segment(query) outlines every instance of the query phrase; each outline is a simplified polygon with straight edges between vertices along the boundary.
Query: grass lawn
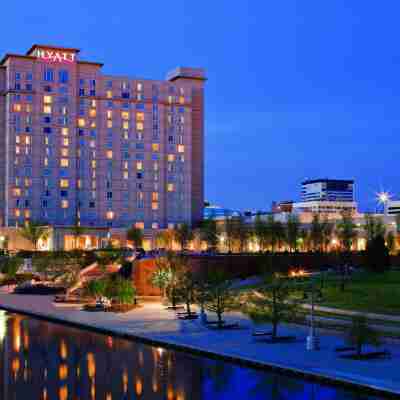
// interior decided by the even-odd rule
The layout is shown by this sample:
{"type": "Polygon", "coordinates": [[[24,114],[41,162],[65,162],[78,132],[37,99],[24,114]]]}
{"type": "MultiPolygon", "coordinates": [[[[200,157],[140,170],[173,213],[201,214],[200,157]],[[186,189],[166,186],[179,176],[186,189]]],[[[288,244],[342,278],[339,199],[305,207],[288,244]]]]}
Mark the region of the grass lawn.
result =
{"type": "Polygon", "coordinates": [[[381,274],[363,273],[355,277],[347,284],[344,292],[341,291],[338,283],[328,283],[323,290],[323,300],[319,305],[358,311],[387,314],[396,314],[400,316],[400,271],[392,271],[381,274]]]}

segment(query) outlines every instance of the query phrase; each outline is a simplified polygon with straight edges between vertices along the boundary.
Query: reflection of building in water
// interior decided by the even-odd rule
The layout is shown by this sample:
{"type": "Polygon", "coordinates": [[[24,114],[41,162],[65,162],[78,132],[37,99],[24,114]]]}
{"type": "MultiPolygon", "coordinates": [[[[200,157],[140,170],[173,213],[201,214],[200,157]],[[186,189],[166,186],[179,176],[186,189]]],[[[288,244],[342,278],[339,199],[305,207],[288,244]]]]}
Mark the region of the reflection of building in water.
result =
{"type": "Polygon", "coordinates": [[[146,399],[164,399],[171,400],[200,399],[202,395],[202,377],[195,365],[196,361],[189,356],[159,348],[155,348],[142,344],[79,330],[20,316],[1,314],[0,319],[0,345],[2,358],[0,384],[2,392],[0,397],[6,399],[15,399],[66,400],[71,398],[88,399],[92,400],[99,399],[113,400],[139,398],[146,399]]]}

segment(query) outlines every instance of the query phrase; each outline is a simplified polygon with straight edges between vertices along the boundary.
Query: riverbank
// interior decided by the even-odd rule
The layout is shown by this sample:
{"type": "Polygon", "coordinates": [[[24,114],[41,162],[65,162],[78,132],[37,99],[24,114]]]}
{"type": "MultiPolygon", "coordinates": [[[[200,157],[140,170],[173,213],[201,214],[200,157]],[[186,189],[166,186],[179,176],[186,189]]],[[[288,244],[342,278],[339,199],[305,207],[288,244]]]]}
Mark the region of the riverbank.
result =
{"type": "Polygon", "coordinates": [[[0,294],[0,307],[10,311],[24,313],[34,316],[120,336],[137,339],[161,346],[171,346],[181,349],[242,362],[257,367],[267,367],[287,370],[293,373],[314,377],[335,383],[360,386],[373,390],[400,395],[400,371],[397,367],[400,359],[400,343],[389,340],[384,346],[392,352],[392,358],[372,361],[358,361],[341,359],[333,348],[343,345],[343,339],[340,333],[324,332],[321,336],[321,350],[309,353],[305,348],[306,327],[284,325],[280,333],[291,335],[295,334],[298,339],[295,343],[273,345],[255,341],[251,336],[251,322],[240,313],[230,313],[226,320],[238,321],[243,329],[230,331],[216,331],[207,329],[197,321],[185,321],[177,320],[174,312],[166,310],[159,302],[146,302],[143,307],[124,314],[105,313],[101,312],[91,313],[82,311],[77,307],[55,307],[50,296],[39,296],[0,294]]]}

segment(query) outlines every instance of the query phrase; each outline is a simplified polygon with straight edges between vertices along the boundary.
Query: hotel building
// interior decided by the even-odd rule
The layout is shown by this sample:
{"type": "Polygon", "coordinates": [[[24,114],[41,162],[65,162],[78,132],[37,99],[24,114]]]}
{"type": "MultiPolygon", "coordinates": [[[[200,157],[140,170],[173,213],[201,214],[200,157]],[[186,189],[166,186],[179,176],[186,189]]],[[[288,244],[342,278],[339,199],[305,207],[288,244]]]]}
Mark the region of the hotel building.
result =
{"type": "Polygon", "coordinates": [[[0,62],[0,223],[4,228],[20,226],[28,221],[41,221],[62,233],[57,236],[58,247],[68,247],[63,237],[73,226],[79,226],[101,235],[135,226],[144,230],[146,237],[152,237],[156,231],[182,223],[194,224],[202,219],[204,197],[203,193],[204,89],[205,76],[202,69],[178,68],[169,73],[165,80],[148,80],[123,76],[112,76],[102,73],[102,63],[80,60],[79,49],[34,45],[24,54],[6,54],[0,62]]]}

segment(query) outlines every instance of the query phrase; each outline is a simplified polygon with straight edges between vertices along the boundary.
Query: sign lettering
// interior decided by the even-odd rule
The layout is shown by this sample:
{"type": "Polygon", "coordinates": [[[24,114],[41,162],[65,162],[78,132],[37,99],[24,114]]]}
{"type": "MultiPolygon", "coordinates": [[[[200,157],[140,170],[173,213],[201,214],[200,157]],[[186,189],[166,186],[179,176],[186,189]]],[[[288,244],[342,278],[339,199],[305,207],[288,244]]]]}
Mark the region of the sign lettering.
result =
{"type": "Polygon", "coordinates": [[[64,62],[73,63],[75,60],[75,54],[76,53],[51,50],[43,49],[37,49],[36,54],[37,57],[43,60],[53,62],[64,62]]]}

